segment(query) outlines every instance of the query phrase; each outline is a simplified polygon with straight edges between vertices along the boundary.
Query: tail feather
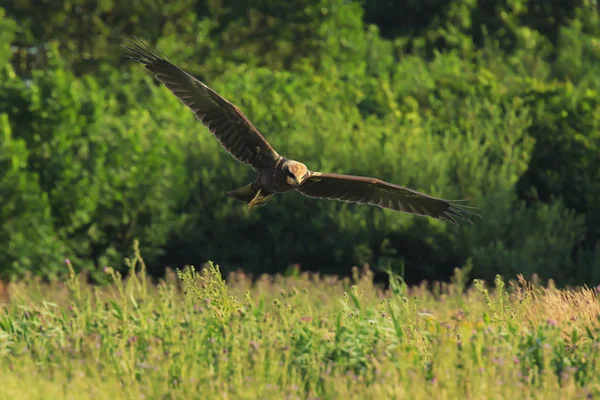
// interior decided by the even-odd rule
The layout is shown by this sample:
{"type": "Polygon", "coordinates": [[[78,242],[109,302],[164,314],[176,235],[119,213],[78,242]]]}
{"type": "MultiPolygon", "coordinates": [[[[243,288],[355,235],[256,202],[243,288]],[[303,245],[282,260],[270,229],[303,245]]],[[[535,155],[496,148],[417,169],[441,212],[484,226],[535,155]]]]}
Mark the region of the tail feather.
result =
{"type": "Polygon", "coordinates": [[[258,190],[253,188],[253,182],[243,187],[228,192],[228,194],[237,200],[242,201],[248,204],[256,195],[258,190]]]}

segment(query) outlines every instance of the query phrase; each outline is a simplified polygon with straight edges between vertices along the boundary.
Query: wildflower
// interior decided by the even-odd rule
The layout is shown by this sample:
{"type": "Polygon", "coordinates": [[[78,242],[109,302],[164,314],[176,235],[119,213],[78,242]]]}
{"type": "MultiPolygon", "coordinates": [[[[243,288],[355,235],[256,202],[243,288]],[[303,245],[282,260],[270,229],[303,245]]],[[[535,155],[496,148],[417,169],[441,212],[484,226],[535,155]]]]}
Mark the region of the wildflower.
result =
{"type": "Polygon", "coordinates": [[[70,259],[66,258],[64,261],[65,265],[67,265],[67,266],[71,265],[71,263],[70,259]]]}
{"type": "Polygon", "coordinates": [[[300,320],[302,322],[308,322],[312,321],[313,318],[310,316],[303,316],[305,317],[301,317],[300,320]]]}
{"type": "Polygon", "coordinates": [[[457,321],[461,321],[463,320],[465,316],[465,312],[461,309],[459,309],[453,317],[453,319],[457,321]]]}
{"type": "Polygon", "coordinates": [[[138,340],[136,336],[132,336],[128,338],[128,344],[131,345],[136,343],[137,341],[138,340]]]}
{"type": "Polygon", "coordinates": [[[548,324],[552,326],[556,326],[558,324],[556,320],[552,319],[548,319],[547,322],[548,324]]]}

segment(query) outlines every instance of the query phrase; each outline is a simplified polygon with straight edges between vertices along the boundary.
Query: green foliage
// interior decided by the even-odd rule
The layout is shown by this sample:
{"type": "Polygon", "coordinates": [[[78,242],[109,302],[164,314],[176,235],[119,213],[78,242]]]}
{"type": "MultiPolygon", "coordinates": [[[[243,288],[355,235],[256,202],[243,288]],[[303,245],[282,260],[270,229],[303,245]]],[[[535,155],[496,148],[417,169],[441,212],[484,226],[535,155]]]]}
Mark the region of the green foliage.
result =
{"type": "Polygon", "coordinates": [[[26,145],[22,139],[15,139],[12,134],[7,114],[0,114],[0,241],[3,245],[0,254],[1,276],[5,279],[9,279],[13,273],[23,273],[27,271],[44,276],[55,276],[61,267],[65,252],[65,244],[55,240],[56,234],[51,217],[51,210],[47,195],[40,187],[37,174],[27,171],[28,152],[26,145]]]}
{"type": "MultiPolygon", "coordinates": [[[[92,77],[77,79],[55,58],[47,71],[34,71],[32,79],[26,82],[15,76],[8,66],[8,79],[0,82],[0,111],[11,116],[3,119],[5,150],[13,160],[11,169],[21,173],[19,186],[12,185],[5,196],[26,196],[38,204],[25,208],[19,207],[18,213],[34,213],[26,217],[30,224],[45,232],[46,237],[36,243],[35,236],[18,230],[12,235],[38,247],[41,254],[55,251],[58,244],[65,249],[55,256],[82,260],[82,266],[88,269],[95,264],[101,267],[119,262],[126,248],[137,238],[141,240],[151,260],[160,254],[159,246],[165,243],[170,230],[178,227],[174,210],[184,179],[181,152],[174,150],[178,147],[177,138],[156,134],[158,128],[149,111],[131,106],[123,111],[117,97],[118,91],[102,91],[99,83],[92,77]]],[[[15,263],[28,254],[23,252],[9,256],[15,263]]],[[[131,87],[121,85],[118,90],[128,92],[131,87]]],[[[31,268],[42,272],[44,267],[31,268]]],[[[24,272],[24,268],[18,268],[18,273],[24,272]]],[[[5,263],[3,268],[11,270],[5,263]]]]}
{"type": "Polygon", "coordinates": [[[36,68],[47,68],[47,60],[43,52],[52,41],[58,45],[67,65],[78,74],[93,71],[98,71],[103,64],[117,65],[123,62],[118,50],[124,35],[136,34],[151,39],[153,43],[159,37],[166,34],[191,34],[196,23],[196,15],[192,9],[198,1],[192,0],[179,0],[175,2],[167,0],[143,0],[132,2],[123,2],[112,0],[26,0],[14,0],[4,5],[10,17],[20,22],[19,27],[20,34],[15,41],[19,51],[16,55],[19,69],[26,75],[32,66],[36,68]]]}
{"type": "MultiPolygon", "coordinates": [[[[587,78],[573,84],[568,81],[563,85],[548,85],[533,81],[523,97],[534,114],[534,123],[529,131],[536,140],[536,145],[528,171],[522,178],[518,186],[521,197],[531,202],[540,200],[546,203],[561,197],[566,207],[576,210],[586,216],[586,223],[589,234],[587,240],[594,244],[600,237],[600,213],[595,205],[600,199],[600,126],[600,88],[591,88],[587,78]]],[[[599,52],[596,60],[600,60],[599,52]]]]}
{"type": "Polygon", "coordinates": [[[29,12],[29,2],[16,1],[5,9],[18,24],[0,14],[0,74],[2,223],[0,270],[4,276],[21,275],[29,269],[47,277],[60,271],[64,257],[102,281],[101,268],[117,265],[136,238],[147,256],[149,273],[161,275],[165,266],[197,265],[217,258],[224,272],[241,267],[254,273],[284,271],[290,264],[342,274],[351,265],[367,263],[379,269],[403,270],[407,280],[448,278],[456,267],[472,261],[474,276],[491,281],[498,273],[560,279],[560,283],[597,283],[600,254],[600,215],[596,206],[600,201],[600,81],[596,74],[600,37],[598,8],[591,1],[575,0],[559,4],[526,0],[481,3],[471,0],[452,0],[439,7],[433,1],[395,3],[332,0],[275,2],[203,1],[197,0],[124,2],[79,0],[67,2],[41,2],[29,12]],[[267,207],[249,211],[225,194],[254,180],[253,171],[235,162],[167,89],[158,85],[140,65],[125,64],[120,43],[133,33],[164,49],[172,59],[239,106],[283,156],[305,161],[311,169],[379,177],[439,197],[469,200],[483,217],[460,229],[438,221],[362,206],[310,199],[292,193],[274,198],[267,207]]]}
{"type": "Polygon", "coordinates": [[[184,292],[194,303],[199,300],[204,302],[213,312],[215,319],[222,325],[226,323],[236,310],[240,309],[234,297],[227,295],[227,287],[221,275],[219,268],[209,261],[207,268],[202,269],[201,275],[197,274],[193,266],[189,266],[182,270],[177,270],[177,275],[182,282],[185,290],[184,292]]]}
{"type": "Polygon", "coordinates": [[[11,54],[10,45],[15,38],[15,33],[17,29],[17,24],[12,19],[6,18],[6,13],[4,9],[0,7],[0,65],[4,66],[10,58],[11,54]]]}

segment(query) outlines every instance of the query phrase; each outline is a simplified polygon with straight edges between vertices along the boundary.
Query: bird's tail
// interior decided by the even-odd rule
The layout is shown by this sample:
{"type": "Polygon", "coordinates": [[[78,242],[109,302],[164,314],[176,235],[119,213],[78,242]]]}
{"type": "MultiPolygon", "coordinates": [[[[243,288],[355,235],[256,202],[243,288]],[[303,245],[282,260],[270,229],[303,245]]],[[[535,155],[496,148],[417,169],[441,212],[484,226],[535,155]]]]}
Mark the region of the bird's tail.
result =
{"type": "Polygon", "coordinates": [[[273,194],[264,192],[260,189],[256,188],[252,182],[250,184],[232,191],[228,192],[228,194],[237,200],[247,203],[249,208],[256,207],[264,206],[271,198],[273,194]]]}

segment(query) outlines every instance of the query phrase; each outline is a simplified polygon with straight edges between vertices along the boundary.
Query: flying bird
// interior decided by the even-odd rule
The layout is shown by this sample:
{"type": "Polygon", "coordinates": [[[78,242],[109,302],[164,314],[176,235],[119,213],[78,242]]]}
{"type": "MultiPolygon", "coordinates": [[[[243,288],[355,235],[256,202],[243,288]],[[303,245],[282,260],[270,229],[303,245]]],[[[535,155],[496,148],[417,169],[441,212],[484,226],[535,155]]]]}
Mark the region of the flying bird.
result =
{"type": "Polygon", "coordinates": [[[168,56],[153,49],[140,40],[134,37],[140,44],[128,40],[130,46],[124,46],[131,52],[128,57],[142,64],[178,98],[183,104],[191,109],[197,118],[219,141],[224,148],[238,161],[255,169],[258,175],[255,181],[235,190],[228,192],[230,196],[247,204],[249,208],[265,205],[274,194],[295,191],[307,197],[337,200],[352,203],[367,204],[402,212],[446,220],[457,225],[459,220],[470,222],[469,215],[479,216],[468,210],[467,206],[455,204],[460,200],[446,200],[429,196],[410,189],[370,177],[357,176],[311,171],[303,163],[281,156],[236,106],[221,96],[215,91],[182,69],[170,62],[168,56]]]}

